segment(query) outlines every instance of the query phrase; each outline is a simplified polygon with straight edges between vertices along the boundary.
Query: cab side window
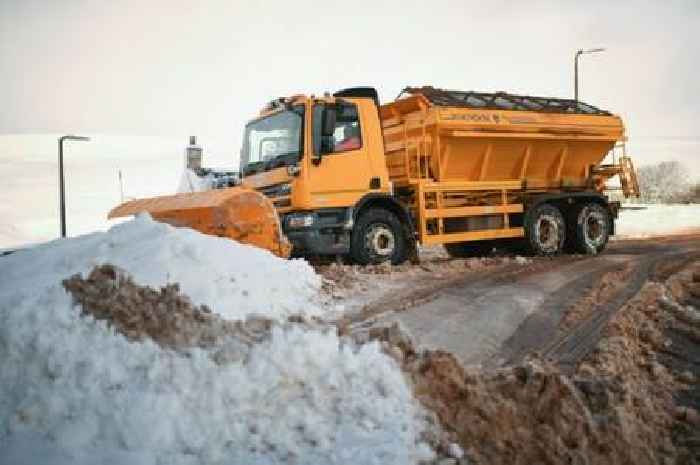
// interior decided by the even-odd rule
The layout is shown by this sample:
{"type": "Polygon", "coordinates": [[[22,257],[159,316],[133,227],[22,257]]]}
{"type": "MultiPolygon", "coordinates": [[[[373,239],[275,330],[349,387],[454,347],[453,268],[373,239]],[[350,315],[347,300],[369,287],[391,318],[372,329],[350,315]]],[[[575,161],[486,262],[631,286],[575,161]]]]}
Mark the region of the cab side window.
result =
{"type": "Polygon", "coordinates": [[[313,117],[313,135],[315,154],[322,154],[337,153],[360,149],[362,146],[361,131],[358,113],[357,106],[351,103],[341,102],[335,105],[318,104],[314,106],[313,117]],[[332,110],[335,114],[335,118],[330,118],[324,114],[332,110]],[[332,124],[332,127],[324,128],[324,124],[332,124]],[[324,139],[324,129],[328,136],[324,139]]]}

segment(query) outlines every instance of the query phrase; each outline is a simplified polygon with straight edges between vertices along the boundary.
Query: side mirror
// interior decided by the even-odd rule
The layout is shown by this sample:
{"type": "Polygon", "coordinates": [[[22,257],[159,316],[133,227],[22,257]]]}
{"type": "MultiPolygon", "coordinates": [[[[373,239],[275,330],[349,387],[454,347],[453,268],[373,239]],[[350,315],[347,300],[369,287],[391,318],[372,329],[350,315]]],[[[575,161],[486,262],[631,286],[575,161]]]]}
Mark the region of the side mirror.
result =
{"type": "Polygon", "coordinates": [[[326,137],[334,135],[336,125],[337,111],[337,106],[332,104],[326,104],[323,111],[322,136],[326,137]]]}
{"type": "Polygon", "coordinates": [[[335,141],[334,135],[336,127],[337,109],[336,105],[330,104],[325,104],[321,114],[321,126],[320,134],[317,134],[320,140],[318,141],[316,157],[314,159],[315,164],[319,164],[321,161],[324,154],[332,153],[334,151],[335,141]]]}

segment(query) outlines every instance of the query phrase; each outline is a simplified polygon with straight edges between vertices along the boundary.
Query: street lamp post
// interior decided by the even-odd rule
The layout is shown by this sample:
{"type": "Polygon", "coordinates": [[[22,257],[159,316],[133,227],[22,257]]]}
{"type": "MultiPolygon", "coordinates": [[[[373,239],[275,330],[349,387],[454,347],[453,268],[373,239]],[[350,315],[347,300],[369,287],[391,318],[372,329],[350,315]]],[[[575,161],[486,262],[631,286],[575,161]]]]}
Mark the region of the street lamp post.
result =
{"type": "Polygon", "coordinates": [[[594,53],[601,52],[605,51],[605,48],[595,48],[586,50],[580,49],[575,53],[574,73],[574,100],[578,103],[578,89],[579,85],[578,70],[578,61],[580,56],[584,54],[589,54],[594,53]]]}
{"type": "Polygon", "coordinates": [[[58,154],[59,170],[59,186],[60,208],[60,229],[62,238],[66,238],[65,197],[65,190],[63,158],[63,144],[65,140],[82,141],[89,141],[89,137],[69,135],[65,135],[58,139],[59,150],[58,154]]]}

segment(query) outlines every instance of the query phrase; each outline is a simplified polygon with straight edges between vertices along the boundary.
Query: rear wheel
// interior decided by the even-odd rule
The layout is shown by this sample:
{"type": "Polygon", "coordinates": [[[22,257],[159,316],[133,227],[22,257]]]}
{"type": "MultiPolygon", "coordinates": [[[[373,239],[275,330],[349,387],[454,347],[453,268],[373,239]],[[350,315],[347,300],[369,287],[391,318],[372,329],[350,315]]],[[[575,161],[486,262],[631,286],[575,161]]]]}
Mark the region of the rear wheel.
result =
{"type": "Polygon", "coordinates": [[[546,203],[536,207],[529,214],[525,225],[526,237],[529,250],[532,254],[550,256],[560,254],[563,249],[566,236],[566,230],[564,218],[561,212],[557,207],[546,203]]]}
{"type": "Polygon", "coordinates": [[[362,265],[377,264],[388,261],[395,265],[402,263],[408,258],[409,250],[405,229],[395,214],[382,208],[371,208],[361,213],[354,227],[351,240],[350,255],[353,261],[362,265]]]}
{"type": "Polygon", "coordinates": [[[569,231],[569,237],[570,248],[574,251],[579,253],[592,255],[600,253],[606,247],[610,234],[610,215],[608,209],[602,205],[597,203],[590,203],[577,206],[573,211],[570,218],[569,231]]]}

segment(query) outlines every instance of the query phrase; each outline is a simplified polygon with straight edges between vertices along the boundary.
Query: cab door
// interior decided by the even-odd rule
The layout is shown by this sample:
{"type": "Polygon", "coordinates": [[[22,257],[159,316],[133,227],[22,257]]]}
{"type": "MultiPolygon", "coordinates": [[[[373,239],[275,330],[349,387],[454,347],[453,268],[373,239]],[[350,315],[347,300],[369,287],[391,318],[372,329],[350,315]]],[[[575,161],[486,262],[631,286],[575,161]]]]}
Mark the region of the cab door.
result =
{"type": "Polygon", "coordinates": [[[312,152],[307,180],[312,208],[337,207],[353,206],[369,189],[372,175],[369,160],[369,152],[368,135],[362,125],[358,105],[350,100],[342,99],[333,104],[318,102],[314,104],[312,114],[312,152]]]}

